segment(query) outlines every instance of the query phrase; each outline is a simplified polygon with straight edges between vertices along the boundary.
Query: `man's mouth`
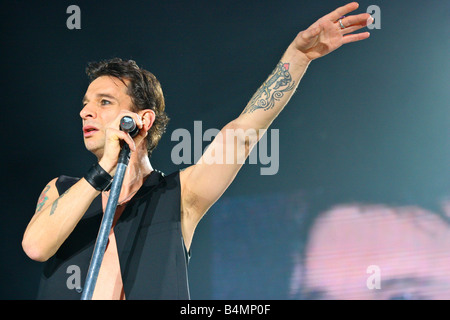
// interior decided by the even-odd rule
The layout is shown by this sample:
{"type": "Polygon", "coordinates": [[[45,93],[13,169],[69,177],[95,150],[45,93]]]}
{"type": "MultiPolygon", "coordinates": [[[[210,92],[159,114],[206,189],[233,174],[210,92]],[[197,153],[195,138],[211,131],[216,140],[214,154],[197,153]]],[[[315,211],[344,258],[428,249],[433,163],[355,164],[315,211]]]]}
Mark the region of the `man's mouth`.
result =
{"type": "Polygon", "coordinates": [[[89,137],[96,133],[98,131],[100,131],[95,127],[87,125],[89,126],[83,126],[83,131],[84,137],[89,137]]]}

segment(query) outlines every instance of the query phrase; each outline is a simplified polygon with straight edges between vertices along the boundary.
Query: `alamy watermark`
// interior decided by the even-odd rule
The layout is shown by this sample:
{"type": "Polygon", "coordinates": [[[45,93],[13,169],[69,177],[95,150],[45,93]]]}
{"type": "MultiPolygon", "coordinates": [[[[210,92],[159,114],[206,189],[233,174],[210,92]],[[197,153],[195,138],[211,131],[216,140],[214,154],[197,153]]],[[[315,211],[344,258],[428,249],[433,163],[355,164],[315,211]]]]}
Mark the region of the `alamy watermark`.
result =
{"type": "MultiPolygon", "coordinates": [[[[69,30],[77,29],[81,29],[81,8],[77,5],[71,5],[66,8],[66,13],[71,15],[66,19],[66,25],[69,30]]],[[[379,6],[375,5],[371,5],[367,8],[366,12],[370,14],[375,21],[371,24],[367,25],[367,29],[381,29],[381,11],[379,6]]]]}
{"type": "Polygon", "coordinates": [[[381,268],[377,265],[369,265],[366,270],[366,273],[371,274],[367,279],[366,284],[366,285],[369,290],[380,289],[381,289],[381,268]]]}
{"type": "Polygon", "coordinates": [[[67,18],[66,22],[66,25],[69,30],[77,29],[81,29],[81,10],[79,6],[75,5],[69,5],[71,6],[67,7],[66,12],[68,14],[72,14],[67,18]]]}
{"type": "Polygon", "coordinates": [[[374,29],[381,29],[381,11],[379,6],[375,5],[371,5],[367,8],[366,13],[369,13],[374,20],[372,24],[369,24],[368,23],[367,28],[371,30],[374,29]]]}
{"type": "Polygon", "coordinates": [[[81,285],[81,271],[79,266],[75,265],[69,265],[66,270],[66,274],[70,274],[67,279],[66,281],[66,285],[69,290],[73,290],[75,289],[80,294],[82,290],[81,285]]]}
{"type": "Polygon", "coordinates": [[[249,164],[261,164],[266,166],[259,169],[261,175],[273,175],[277,173],[279,169],[279,129],[274,129],[268,130],[262,129],[258,130],[254,129],[226,129],[220,130],[213,128],[208,129],[203,132],[202,121],[194,121],[194,125],[193,136],[187,129],[179,128],[173,131],[171,135],[171,141],[179,141],[171,150],[171,160],[176,165],[184,164],[188,165],[193,164],[234,164],[239,165],[244,164],[247,159],[249,164]],[[203,143],[214,141],[205,148],[203,148],[203,143]],[[253,147],[250,153],[249,147],[253,147]]]}

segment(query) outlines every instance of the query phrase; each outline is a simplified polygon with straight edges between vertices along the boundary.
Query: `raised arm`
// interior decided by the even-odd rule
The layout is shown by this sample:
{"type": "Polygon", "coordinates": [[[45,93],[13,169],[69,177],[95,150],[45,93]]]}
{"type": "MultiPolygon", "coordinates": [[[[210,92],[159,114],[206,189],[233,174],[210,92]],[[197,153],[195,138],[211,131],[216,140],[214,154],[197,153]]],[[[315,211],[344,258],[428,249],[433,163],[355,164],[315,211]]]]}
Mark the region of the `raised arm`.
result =
{"type": "Polygon", "coordinates": [[[267,129],[288,102],[298,86],[301,79],[311,61],[323,56],[335,50],[344,44],[369,38],[369,32],[355,34],[351,33],[364,27],[372,22],[370,15],[366,13],[340,18],[357,9],[359,4],[353,2],[337,9],[318,20],[307,29],[299,33],[289,46],[271,74],[256,92],[242,112],[236,119],[227,124],[215,138],[198,162],[180,173],[180,178],[182,189],[182,222],[183,234],[186,245],[189,248],[196,225],[207,211],[223,193],[233,180],[253,147],[260,140],[262,130],[267,129]]]}
{"type": "Polygon", "coordinates": [[[267,128],[282,110],[291,98],[311,61],[324,56],[329,53],[335,50],[344,44],[362,40],[370,37],[368,32],[353,34],[351,33],[366,26],[370,22],[371,16],[367,13],[345,17],[339,22],[341,17],[358,8],[358,4],[354,2],[337,9],[329,14],[318,20],[307,29],[299,33],[285,52],[280,61],[272,73],[255,94],[247,105],[237,121],[242,122],[249,123],[257,128],[267,128]],[[341,23],[346,28],[341,27],[341,23]]]}

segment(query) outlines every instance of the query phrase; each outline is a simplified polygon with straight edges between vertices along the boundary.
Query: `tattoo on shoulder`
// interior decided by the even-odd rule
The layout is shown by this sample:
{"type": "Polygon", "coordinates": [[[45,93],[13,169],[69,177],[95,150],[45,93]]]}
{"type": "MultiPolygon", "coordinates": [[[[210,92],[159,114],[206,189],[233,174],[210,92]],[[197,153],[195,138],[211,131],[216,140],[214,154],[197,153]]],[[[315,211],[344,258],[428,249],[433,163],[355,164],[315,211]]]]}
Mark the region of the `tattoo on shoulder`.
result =
{"type": "Polygon", "coordinates": [[[45,203],[48,199],[47,195],[46,195],[48,190],[50,189],[50,185],[47,185],[42,192],[38,200],[38,201],[35,212],[39,212],[41,210],[45,203]]]}
{"type": "Polygon", "coordinates": [[[58,200],[59,200],[65,195],[69,192],[70,189],[67,190],[57,199],[53,202],[51,209],[49,216],[50,214],[50,216],[54,214],[58,204],[58,200]]]}
{"type": "Polygon", "coordinates": [[[283,97],[285,92],[292,90],[295,86],[295,81],[293,81],[289,70],[290,63],[284,63],[280,61],[274,70],[268,78],[257,91],[252,98],[244,110],[243,114],[247,113],[251,113],[258,109],[262,109],[266,111],[274,107],[276,101],[278,101],[283,97]]]}

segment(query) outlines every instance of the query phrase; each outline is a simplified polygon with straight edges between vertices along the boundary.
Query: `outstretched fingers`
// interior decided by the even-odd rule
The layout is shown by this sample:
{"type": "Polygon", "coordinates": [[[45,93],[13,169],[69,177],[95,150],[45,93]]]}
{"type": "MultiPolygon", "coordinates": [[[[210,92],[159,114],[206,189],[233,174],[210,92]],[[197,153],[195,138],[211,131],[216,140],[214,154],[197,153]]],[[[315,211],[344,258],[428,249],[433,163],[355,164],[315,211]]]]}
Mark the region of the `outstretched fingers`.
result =
{"type": "Polygon", "coordinates": [[[330,21],[334,22],[336,21],[343,16],[355,10],[359,7],[359,4],[356,2],[351,2],[353,3],[348,3],[348,4],[338,8],[324,17],[330,21]]]}
{"type": "Polygon", "coordinates": [[[343,39],[343,44],[354,42],[366,39],[370,36],[370,32],[366,32],[355,34],[350,34],[353,32],[365,27],[373,22],[373,18],[367,12],[362,14],[356,15],[343,18],[341,22],[346,27],[342,29],[343,39]]]}
{"type": "Polygon", "coordinates": [[[342,23],[345,27],[346,28],[342,29],[343,34],[345,34],[353,32],[366,26],[372,23],[373,22],[373,18],[368,13],[364,13],[362,14],[356,15],[343,18],[341,21],[342,23]]]}
{"type": "Polygon", "coordinates": [[[343,37],[342,42],[344,44],[363,40],[369,38],[370,34],[369,32],[365,32],[361,33],[353,34],[348,34],[343,37]]]}

